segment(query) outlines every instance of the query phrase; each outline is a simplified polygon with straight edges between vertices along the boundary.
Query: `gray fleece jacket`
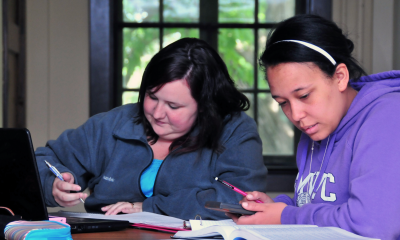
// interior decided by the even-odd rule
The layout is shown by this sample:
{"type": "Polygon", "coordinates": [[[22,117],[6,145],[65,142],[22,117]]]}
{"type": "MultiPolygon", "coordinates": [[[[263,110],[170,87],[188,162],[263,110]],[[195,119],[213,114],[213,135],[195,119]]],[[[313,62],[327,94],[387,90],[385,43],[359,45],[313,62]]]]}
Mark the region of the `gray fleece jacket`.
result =
{"type": "Polygon", "coordinates": [[[166,157],[159,170],[154,186],[154,195],[146,199],[140,188],[140,175],[149,166],[153,159],[153,152],[147,142],[143,126],[134,122],[138,109],[137,104],[128,104],[94,116],[81,126],[76,129],[67,130],[61,134],[57,140],[48,141],[45,147],[39,147],[35,152],[47,206],[58,206],[52,194],[52,185],[55,177],[44,164],[45,159],[62,172],[69,172],[73,174],[76,182],[84,189],[89,188],[94,192],[86,199],[85,207],[88,212],[101,212],[100,207],[122,201],[135,202],[143,202],[143,211],[167,215],[184,219],[190,219],[199,214],[205,219],[218,219],[227,218],[223,213],[203,208],[206,201],[218,201],[230,203],[238,203],[242,196],[213,179],[218,177],[245,191],[266,191],[267,170],[263,163],[261,142],[255,122],[243,112],[226,122],[220,141],[226,149],[220,155],[206,148],[200,152],[193,152],[181,154],[171,154],[166,157]]]}

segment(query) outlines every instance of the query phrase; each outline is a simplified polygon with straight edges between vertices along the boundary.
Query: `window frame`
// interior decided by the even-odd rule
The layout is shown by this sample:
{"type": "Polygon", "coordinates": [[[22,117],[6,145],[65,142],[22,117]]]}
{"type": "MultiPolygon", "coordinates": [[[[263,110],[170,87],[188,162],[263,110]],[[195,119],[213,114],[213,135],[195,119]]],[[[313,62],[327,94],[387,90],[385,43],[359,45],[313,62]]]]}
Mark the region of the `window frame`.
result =
{"type": "MultiPolygon", "coordinates": [[[[215,23],[219,20],[209,14],[216,16],[212,11],[200,11],[200,23],[165,23],[160,20],[160,23],[140,23],[122,22],[122,14],[119,13],[119,9],[122,9],[122,0],[117,1],[111,0],[90,0],[90,112],[90,116],[103,112],[109,111],[113,108],[122,104],[121,94],[122,92],[122,84],[114,79],[122,79],[122,72],[117,70],[118,66],[122,66],[122,48],[118,48],[118,43],[122,42],[122,29],[125,27],[160,27],[160,37],[163,36],[162,31],[163,27],[191,27],[200,29],[200,38],[206,40],[213,47],[217,49],[218,40],[217,36],[218,32],[218,28],[243,28],[255,30],[255,50],[258,49],[258,29],[272,28],[276,24],[260,23],[255,15],[255,24],[225,23],[215,23]]],[[[293,192],[295,179],[298,172],[295,161],[297,149],[297,144],[300,138],[301,132],[295,128],[294,145],[294,154],[291,156],[277,156],[272,155],[264,156],[264,162],[268,168],[269,172],[267,179],[269,192],[293,192]],[[290,161],[294,164],[288,166],[268,164],[268,162],[280,161],[278,160],[290,161]]],[[[296,0],[295,14],[309,13],[320,15],[328,19],[332,19],[332,0],[296,0]]],[[[257,86],[257,82],[259,72],[258,67],[254,67],[254,87],[250,90],[240,90],[243,92],[251,92],[255,94],[262,92],[269,92],[269,90],[260,90],[257,86]]],[[[200,5],[205,4],[214,4],[219,1],[214,1],[200,0],[200,5]]],[[[257,97],[255,97],[254,107],[257,109],[257,97]]],[[[257,111],[254,111],[254,118],[257,119],[257,111]]],[[[257,53],[253,62],[257,63],[257,53]]],[[[162,14],[162,0],[161,1],[160,11],[162,14]]],[[[257,2],[255,11],[258,12],[258,5],[257,2]]],[[[162,41],[160,41],[160,50],[162,46],[162,41]]],[[[202,5],[200,9],[204,9],[202,5]]]]}

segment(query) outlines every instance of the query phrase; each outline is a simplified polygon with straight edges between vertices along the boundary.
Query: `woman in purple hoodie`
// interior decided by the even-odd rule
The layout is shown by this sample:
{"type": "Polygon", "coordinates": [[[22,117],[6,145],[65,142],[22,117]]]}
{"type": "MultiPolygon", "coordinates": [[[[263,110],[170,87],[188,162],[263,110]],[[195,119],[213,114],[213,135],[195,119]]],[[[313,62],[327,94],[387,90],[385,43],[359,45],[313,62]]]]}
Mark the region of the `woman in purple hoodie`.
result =
{"type": "Polygon", "coordinates": [[[254,191],[241,201],[243,208],[259,212],[251,216],[231,217],[239,224],[312,224],[320,226],[335,226],[363,236],[385,239],[399,239],[400,229],[400,71],[385,72],[367,76],[351,55],[354,45],[334,23],[317,16],[309,15],[299,15],[281,22],[269,37],[260,61],[265,70],[272,97],[277,101],[289,120],[303,132],[298,146],[297,157],[297,164],[299,171],[295,184],[294,198],[284,195],[272,199],[264,193],[254,191]],[[254,203],[256,199],[261,199],[265,203],[254,203]]]}

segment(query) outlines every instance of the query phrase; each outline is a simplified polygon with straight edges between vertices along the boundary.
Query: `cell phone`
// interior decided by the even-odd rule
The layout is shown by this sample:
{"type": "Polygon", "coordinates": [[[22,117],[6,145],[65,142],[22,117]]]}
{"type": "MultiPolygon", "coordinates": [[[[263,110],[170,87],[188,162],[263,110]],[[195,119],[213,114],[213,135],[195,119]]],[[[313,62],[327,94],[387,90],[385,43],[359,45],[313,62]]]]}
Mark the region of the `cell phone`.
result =
{"type": "Polygon", "coordinates": [[[256,211],[251,211],[244,209],[241,205],[237,204],[232,204],[219,202],[213,201],[207,201],[205,205],[206,208],[208,209],[225,212],[236,214],[245,215],[252,215],[256,213],[256,211]]]}

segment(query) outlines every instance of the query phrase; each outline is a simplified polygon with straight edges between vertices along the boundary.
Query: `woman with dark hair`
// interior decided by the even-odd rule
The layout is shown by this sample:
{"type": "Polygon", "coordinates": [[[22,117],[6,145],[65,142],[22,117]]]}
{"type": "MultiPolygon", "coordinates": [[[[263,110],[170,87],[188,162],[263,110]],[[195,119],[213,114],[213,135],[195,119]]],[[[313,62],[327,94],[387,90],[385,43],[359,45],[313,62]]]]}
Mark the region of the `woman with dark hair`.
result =
{"type": "Polygon", "coordinates": [[[265,50],[259,62],[265,69],[272,96],[279,104],[287,117],[295,126],[303,132],[297,149],[297,164],[299,171],[295,184],[294,199],[284,194],[272,199],[267,194],[260,192],[252,192],[241,201],[244,208],[259,212],[251,216],[231,217],[239,224],[312,224],[320,226],[336,226],[360,235],[384,239],[400,239],[400,205],[398,200],[400,196],[400,184],[398,184],[400,120],[400,71],[389,71],[368,76],[352,57],[353,44],[334,23],[317,16],[309,15],[299,15],[281,22],[268,38],[265,50]],[[263,204],[255,203],[256,198],[262,200],[263,204]]]}
{"type": "Polygon", "coordinates": [[[79,198],[86,199],[85,207],[88,212],[102,212],[106,214],[129,213],[144,211],[157,213],[185,219],[194,218],[197,213],[204,219],[218,219],[226,217],[224,214],[203,208],[206,201],[236,202],[240,200],[240,195],[213,180],[218,177],[227,181],[242,189],[265,191],[267,170],[263,163],[261,142],[255,122],[243,112],[249,108],[249,100],[236,89],[224,63],[218,54],[205,42],[197,39],[185,38],[173,43],[163,49],[153,57],[145,69],[140,89],[138,103],[123,105],[108,112],[95,115],[84,124],[76,129],[65,131],[57,140],[49,141],[46,146],[37,149],[36,154],[47,206],[72,206],[79,203],[79,198]],[[55,166],[63,175],[65,182],[59,180],[45,167],[44,160],[55,166]],[[88,188],[93,192],[88,197],[83,193],[69,193],[88,188]]]}

